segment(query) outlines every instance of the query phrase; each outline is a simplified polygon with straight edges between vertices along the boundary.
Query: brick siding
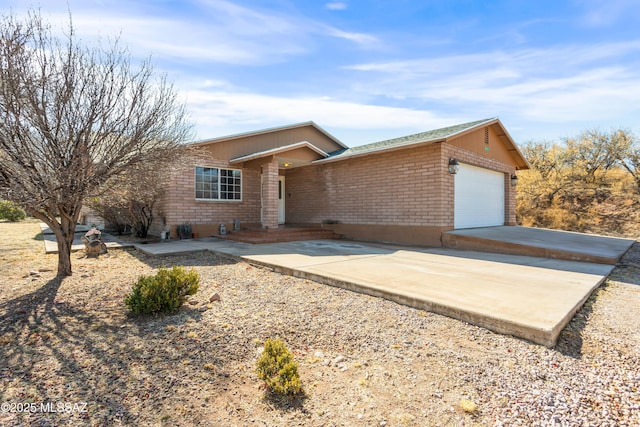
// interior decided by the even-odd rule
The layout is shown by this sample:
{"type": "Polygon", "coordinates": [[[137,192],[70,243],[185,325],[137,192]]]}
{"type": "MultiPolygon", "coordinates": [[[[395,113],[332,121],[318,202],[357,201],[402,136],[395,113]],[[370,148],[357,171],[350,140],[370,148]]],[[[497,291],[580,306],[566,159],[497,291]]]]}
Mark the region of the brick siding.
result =
{"type": "Polygon", "coordinates": [[[242,169],[242,201],[195,200],[195,166],[238,169],[226,161],[213,159],[203,152],[191,158],[185,158],[168,184],[167,195],[160,209],[168,226],[175,226],[183,223],[198,224],[230,224],[234,219],[238,219],[243,223],[260,223],[260,190],[261,174],[259,169],[242,169]]]}
{"type": "Polygon", "coordinates": [[[448,158],[455,157],[458,161],[505,173],[505,223],[515,223],[515,190],[510,184],[510,177],[513,167],[498,160],[484,156],[448,144],[436,143],[411,148],[335,162],[314,165],[286,171],[286,217],[288,222],[319,223],[326,221],[336,221],[346,224],[364,224],[420,226],[452,228],[454,223],[454,177],[447,172],[448,158]]]}
{"type": "MultiPolygon", "coordinates": [[[[201,201],[195,199],[195,166],[227,168],[237,169],[225,160],[216,159],[216,153],[225,147],[216,145],[195,150],[193,156],[175,160],[182,162],[169,182],[167,196],[159,208],[159,215],[171,228],[183,223],[207,225],[229,224],[236,218],[243,223],[262,224],[267,227],[278,227],[278,175],[284,173],[286,177],[285,193],[286,223],[317,223],[335,221],[346,224],[417,227],[429,227],[434,230],[454,228],[454,176],[447,172],[448,159],[453,156],[460,162],[502,172],[505,180],[505,225],[515,225],[515,188],[511,186],[510,178],[515,166],[509,162],[510,155],[492,141],[492,151],[484,150],[484,142],[480,141],[476,146],[461,138],[466,147],[438,142],[332,162],[319,163],[279,172],[276,159],[265,158],[263,164],[253,163],[242,170],[242,201],[201,201]]],[[[162,230],[157,221],[152,230],[162,230]]]]}
{"type": "Polygon", "coordinates": [[[446,225],[447,209],[446,193],[442,191],[452,178],[444,169],[439,144],[432,144],[405,150],[376,154],[349,160],[313,165],[287,171],[286,180],[286,209],[287,221],[319,223],[329,220],[353,224],[428,225],[439,226],[446,225]]]}

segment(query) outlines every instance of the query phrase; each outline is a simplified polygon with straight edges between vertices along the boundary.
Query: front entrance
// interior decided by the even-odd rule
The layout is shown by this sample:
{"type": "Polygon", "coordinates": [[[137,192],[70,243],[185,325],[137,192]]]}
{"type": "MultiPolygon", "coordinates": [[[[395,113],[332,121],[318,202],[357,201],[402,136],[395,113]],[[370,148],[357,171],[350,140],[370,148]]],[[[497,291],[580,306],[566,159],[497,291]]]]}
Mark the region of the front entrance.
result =
{"type": "Polygon", "coordinates": [[[278,179],[278,224],[285,224],[285,176],[279,176],[278,179]]]}

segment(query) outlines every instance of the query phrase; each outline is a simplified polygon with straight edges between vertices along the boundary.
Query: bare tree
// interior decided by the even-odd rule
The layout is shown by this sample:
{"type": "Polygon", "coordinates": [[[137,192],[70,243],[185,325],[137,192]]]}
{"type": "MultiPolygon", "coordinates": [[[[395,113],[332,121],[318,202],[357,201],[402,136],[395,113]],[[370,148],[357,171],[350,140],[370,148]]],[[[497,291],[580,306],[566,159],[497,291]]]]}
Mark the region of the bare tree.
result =
{"type": "Polygon", "coordinates": [[[105,183],[135,166],[169,157],[169,153],[190,137],[191,128],[187,125],[185,107],[178,102],[176,92],[164,77],[155,77],[153,67],[149,61],[133,66],[128,52],[115,41],[106,46],[87,47],[79,43],[70,20],[65,37],[57,37],[37,12],[31,12],[22,19],[9,15],[0,19],[0,197],[18,203],[30,214],[46,223],[56,236],[59,251],[58,276],[72,275],[70,252],[76,225],[84,198],[98,194],[105,183]]]}
{"type": "Polygon", "coordinates": [[[569,163],[573,168],[573,173],[576,178],[580,177],[587,183],[596,183],[599,178],[603,178],[605,173],[615,165],[616,165],[620,158],[626,156],[630,148],[630,139],[625,137],[625,132],[620,130],[612,131],[608,133],[596,129],[583,132],[578,138],[569,138],[564,140],[567,148],[569,163]]]}
{"type": "Polygon", "coordinates": [[[612,134],[613,139],[617,140],[619,145],[628,147],[623,152],[622,150],[618,152],[618,160],[622,167],[630,173],[634,180],[637,192],[640,193],[640,143],[630,130],[624,130],[620,129],[612,134]]]}
{"type": "MultiPolygon", "coordinates": [[[[138,237],[145,238],[158,213],[157,208],[166,192],[168,181],[173,175],[174,170],[170,164],[155,162],[135,166],[124,174],[113,178],[105,185],[105,190],[100,196],[90,199],[86,204],[119,232],[123,232],[125,228],[132,229],[138,237]]],[[[188,151],[185,147],[180,156],[188,156],[188,151]]]]}
{"type": "Polygon", "coordinates": [[[533,168],[522,175],[523,179],[518,188],[518,194],[521,200],[526,199],[527,203],[538,208],[551,206],[555,196],[566,191],[572,184],[572,179],[569,173],[569,160],[567,149],[554,143],[547,141],[539,142],[531,141],[522,146],[522,152],[533,168]]]}

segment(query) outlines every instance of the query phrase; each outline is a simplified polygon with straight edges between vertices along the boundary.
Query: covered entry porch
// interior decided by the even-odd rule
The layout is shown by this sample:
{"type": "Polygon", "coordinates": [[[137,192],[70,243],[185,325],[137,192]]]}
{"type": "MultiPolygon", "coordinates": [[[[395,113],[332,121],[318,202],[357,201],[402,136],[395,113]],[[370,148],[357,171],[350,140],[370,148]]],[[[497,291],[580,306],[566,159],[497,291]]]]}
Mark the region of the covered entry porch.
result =
{"type": "Polygon", "coordinates": [[[287,197],[286,186],[286,174],[289,169],[310,165],[313,161],[328,157],[327,153],[307,141],[302,141],[293,144],[247,155],[230,160],[229,164],[247,169],[259,169],[261,174],[260,189],[260,225],[263,230],[276,230],[286,223],[286,201],[287,197]]]}

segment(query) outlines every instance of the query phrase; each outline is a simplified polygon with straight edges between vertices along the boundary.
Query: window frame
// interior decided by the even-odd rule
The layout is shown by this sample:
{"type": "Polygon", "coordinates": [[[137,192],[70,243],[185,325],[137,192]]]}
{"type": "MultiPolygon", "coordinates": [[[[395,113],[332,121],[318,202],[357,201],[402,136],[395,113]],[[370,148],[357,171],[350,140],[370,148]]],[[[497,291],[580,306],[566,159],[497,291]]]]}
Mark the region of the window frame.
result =
{"type": "MultiPolygon", "coordinates": [[[[213,166],[204,166],[196,165],[194,169],[194,185],[193,189],[194,193],[194,197],[196,201],[214,202],[242,202],[243,198],[243,193],[242,184],[243,180],[242,175],[242,169],[229,168],[213,166]],[[206,170],[216,170],[217,180],[217,198],[198,197],[198,191],[206,191],[210,192],[214,190],[198,190],[198,169],[206,170]],[[229,192],[229,190],[225,188],[224,193],[234,195],[239,193],[239,198],[223,198],[223,185],[227,187],[232,186],[235,188],[229,192]],[[228,179],[240,181],[238,183],[234,182],[230,183],[225,181],[228,179]],[[222,171],[231,172],[230,176],[224,175],[222,171]],[[239,187],[239,191],[236,191],[235,187],[239,187]],[[238,177],[233,176],[238,172],[238,177]],[[223,177],[225,182],[223,183],[223,177]]],[[[203,180],[202,184],[206,184],[203,180]]]]}

